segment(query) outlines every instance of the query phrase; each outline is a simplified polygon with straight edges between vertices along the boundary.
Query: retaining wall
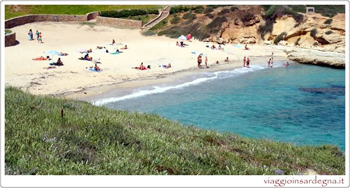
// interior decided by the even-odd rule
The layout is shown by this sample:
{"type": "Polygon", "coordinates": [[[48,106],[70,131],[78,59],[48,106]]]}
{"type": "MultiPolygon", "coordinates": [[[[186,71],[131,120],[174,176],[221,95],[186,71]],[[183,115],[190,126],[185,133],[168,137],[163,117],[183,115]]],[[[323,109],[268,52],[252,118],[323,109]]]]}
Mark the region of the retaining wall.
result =
{"type": "Polygon", "coordinates": [[[12,32],[14,33],[12,33],[5,35],[5,47],[10,46],[12,46],[16,44],[16,33],[12,32]]]}
{"type": "Polygon", "coordinates": [[[93,20],[91,19],[96,19],[97,16],[99,16],[100,12],[94,12],[86,14],[86,21],[93,20]]]}
{"type": "Polygon", "coordinates": [[[97,16],[96,19],[96,23],[99,24],[107,26],[120,28],[135,29],[140,29],[142,26],[142,21],[135,20],[121,19],[117,18],[113,18],[103,17],[97,16]]]}
{"type": "Polygon", "coordinates": [[[21,25],[28,24],[26,23],[39,22],[47,21],[52,22],[62,22],[87,21],[87,16],[85,15],[24,15],[26,16],[22,16],[10,19],[5,21],[5,28],[8,29],[21,25]]]}

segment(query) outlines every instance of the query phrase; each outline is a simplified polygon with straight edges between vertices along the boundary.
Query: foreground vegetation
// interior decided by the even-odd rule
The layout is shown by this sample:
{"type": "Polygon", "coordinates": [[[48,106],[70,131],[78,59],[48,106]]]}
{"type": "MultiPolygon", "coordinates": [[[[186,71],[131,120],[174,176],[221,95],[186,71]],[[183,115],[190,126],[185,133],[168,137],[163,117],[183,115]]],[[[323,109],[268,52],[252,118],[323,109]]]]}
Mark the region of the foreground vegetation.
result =
{"type": "Polygon", "coordinates": [[[296,146],[292,144],[263,140],[250,139],[233,134],[223,134],[190,126],[184,126],[180,124],[152,114],[132,113],[124,111],[111,110],[104,107],[96,107],[86,102],[66,100],[51,97],[35,96],[26,93],[14,88],[6,88],[5,95],[5,174],[35,175],[62,174],[102,174],[156,174],[160,175],[169,174],[233,174],[237,175],[260,174],[298,174],[305,173],[309,168],[321,174],[345,174],[345,160],[344,153],[334,146],[325,145],[317,147],[307,146],[296,146]]]}
{"type": "Polygon", "coordinates": [[[156,5],[24,5],[18,6],[10,5],[6,5],[5,8],[5,19],[9,19],[15,17],[30,14],[61,14],[80,15],[84,15],[90,12],[99,11],[107,11],[127,9],[157,9],[162,7],[164,6],[156,5]]]}

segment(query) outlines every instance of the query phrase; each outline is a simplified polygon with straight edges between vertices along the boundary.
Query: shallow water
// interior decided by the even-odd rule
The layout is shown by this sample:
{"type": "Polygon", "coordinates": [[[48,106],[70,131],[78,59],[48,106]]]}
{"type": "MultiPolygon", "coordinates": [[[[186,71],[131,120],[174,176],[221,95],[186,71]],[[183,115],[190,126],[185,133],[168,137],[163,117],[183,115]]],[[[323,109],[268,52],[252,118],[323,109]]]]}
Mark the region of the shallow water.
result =
{"type": "Polygon", "coordinates": [[[116,109],[154,113],[187,125],[194,125],[206,129],[216,130],[222,132],[231,132],[253,138],[264,138],[293,143],[300,145],[310,145],[333,144],[344,150],[345,146],[345,70],[293,63],[286,69],[281,63],[276,62],[274,68],[266,68],[265,64],[253,66],[249,69],[243,68],[227,71],[197,75],[179,80],[177,84],[157,86],[137,89],[133,94],[120,97],[99,100],[94,103],[116,109]]]}

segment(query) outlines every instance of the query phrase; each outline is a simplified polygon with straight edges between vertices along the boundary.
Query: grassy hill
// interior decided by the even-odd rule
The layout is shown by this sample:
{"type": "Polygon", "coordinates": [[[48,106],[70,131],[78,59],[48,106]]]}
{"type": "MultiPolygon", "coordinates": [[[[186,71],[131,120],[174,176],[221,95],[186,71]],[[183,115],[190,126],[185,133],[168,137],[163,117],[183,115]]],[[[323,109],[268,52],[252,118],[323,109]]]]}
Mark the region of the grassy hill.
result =
{"type": "Polygon", "coordinates": [[[5,173],[26,175],[71,174],[79,175],[86,174],[111,174],[115,175],[132,174],[153,174],[157,175],[172,174],[227,174],[242,175],[255,174],[259,175],[296,174],[304,173],[309,169],[314,170],[320,174],[345,174],[345,154],[335,146],[325,145],[317,147],[309,146],[298,146],[288,143],[283,143],[261,139],[251,139],[229,133],[223,134],[218,132],[200,129],[193,126],[185,126],[180,124],[152,114],[134,113],[123,111],[111,110],[104,107],[97,107],[85,102],[66,100],[45,96],[34,96],[14,88],[10,87],[5,90],[5,173]]]}
{"type": "Polygon", "coordinates": [[[9,19],[15,17],[30,14],[62,14],[79,15],[83,15],[90,12],[99,11],[121,10],[122,9],[156,9],[164,7],[165,6],[155,5],[6,5],[5,8],[5,19],[9,19]]]}

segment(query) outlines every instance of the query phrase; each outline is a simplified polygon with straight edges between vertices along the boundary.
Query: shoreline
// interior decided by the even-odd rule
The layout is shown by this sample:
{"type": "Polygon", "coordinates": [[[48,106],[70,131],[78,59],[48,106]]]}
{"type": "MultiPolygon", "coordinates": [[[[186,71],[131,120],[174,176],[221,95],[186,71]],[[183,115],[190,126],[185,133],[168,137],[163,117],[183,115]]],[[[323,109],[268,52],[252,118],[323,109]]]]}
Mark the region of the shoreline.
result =
{"type": "MultiPolygon", "coordinates": [[[[130,80],[112,84],[95,86],[84,89],[77,91],[67,92],[56,96],[66,99],[79,100],[89,102],[91,103],[92,100],[107,98],[112,97],[120,97],[129,94],[136,89],[140,88],[147,87],[155,86],[163,84],[171,84],[176,82],[180,79],[185,78],[190,76],[199,75],[206,72],[212,73],[213,72],[232,70],[243,67],[234,62],[229,62],[231,63],[226,63],[217,65],[215,64],[211,65],[208,69],[205,68],[199,69],[195,67],[174,72],[166,74],[158,75],[155,77],[148,77],[140,79],[130,80]]],[[[274,58],[275,61],[288,61],[293,62],[284,57],[279,56],[274,58]]],[[[252,61],[258,61],[259,56],[251,56],[252,61]]],[[[252,64],[252,65],[256,64],[260,65],[264,63],[260,61],[260,62],[252,64]]]]}

